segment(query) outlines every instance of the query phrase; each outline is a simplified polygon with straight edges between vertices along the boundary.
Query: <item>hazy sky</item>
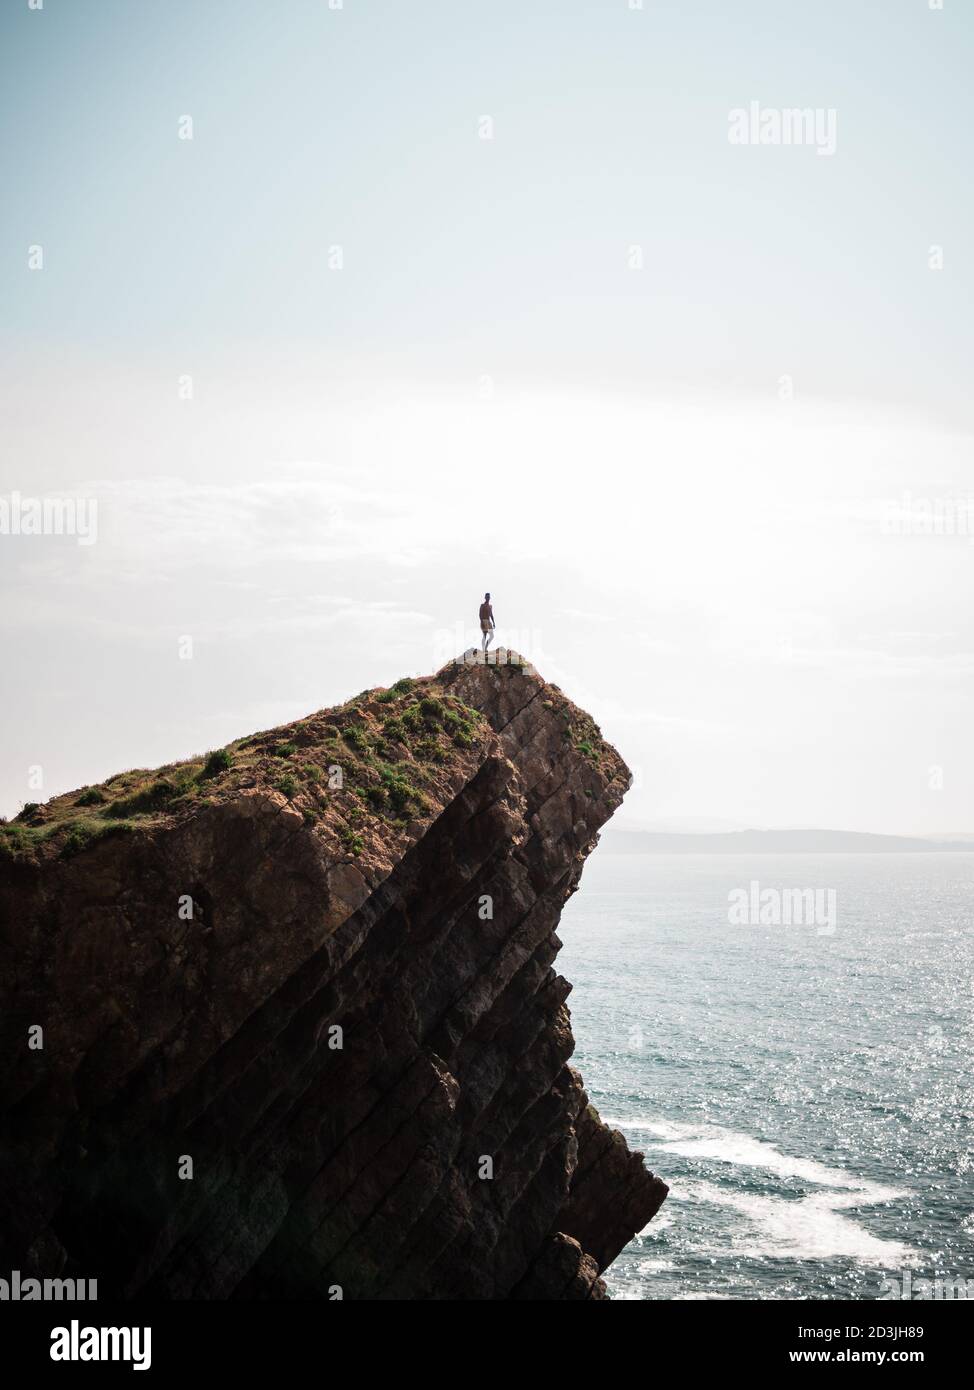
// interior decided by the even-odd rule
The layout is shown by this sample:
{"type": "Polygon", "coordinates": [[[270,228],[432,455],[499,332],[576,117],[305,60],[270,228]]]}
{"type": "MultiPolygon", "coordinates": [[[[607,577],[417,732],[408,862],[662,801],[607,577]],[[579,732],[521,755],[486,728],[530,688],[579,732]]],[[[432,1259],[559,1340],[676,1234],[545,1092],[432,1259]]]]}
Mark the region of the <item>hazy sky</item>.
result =
{"type": "Polygon", "coordinates": [[[974,14],[961,0],[801,0],[644,0],[493,0],[490,4],[355,0],[193,0],[4,0],[0,13],[3,208],[0,212],[0,497],[96,500],[97,540],[0,534],[0,814],[126,768],[187,756],[407,674],[430,671],[473,639],[481,593],[492,590],[500,633],[593,714],[638,774],[619,824],[689,819],[912,832],[974,831],[971,460],[974,14]],[[834,112],[834,153],[806,144],[731,144],[728,114],[751,105],[834,112]],[[929,506],[949,517],[924,535],[929,506]]]}

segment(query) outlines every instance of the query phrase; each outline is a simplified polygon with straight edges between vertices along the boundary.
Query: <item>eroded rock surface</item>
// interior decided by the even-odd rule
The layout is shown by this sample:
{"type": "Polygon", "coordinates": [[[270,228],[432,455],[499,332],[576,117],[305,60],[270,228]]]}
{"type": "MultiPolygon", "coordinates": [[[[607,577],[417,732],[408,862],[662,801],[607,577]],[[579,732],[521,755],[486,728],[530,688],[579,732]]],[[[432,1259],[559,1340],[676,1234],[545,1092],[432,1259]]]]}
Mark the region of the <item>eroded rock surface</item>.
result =
{"type": "Polygon", "coordinates": [[[4,831],[0,872],[2,1192],[0,1267],[46,1276],[98,1277],[100,1297],[270,1298],[428,1299],[588,1299],[605,1297],[600,1273],[656,1211],[668,1190],[597,1116],[573,1068],[567,982],[554,971],[559,916],[603,824],[618,806],[630,780],[624,763],[560,691],[499,653],[499,665],[453,663],[432,678],[362,695],[342,707],[230,745],[226,768],[196,762],[122,777],[30,810],[4,831]]]}

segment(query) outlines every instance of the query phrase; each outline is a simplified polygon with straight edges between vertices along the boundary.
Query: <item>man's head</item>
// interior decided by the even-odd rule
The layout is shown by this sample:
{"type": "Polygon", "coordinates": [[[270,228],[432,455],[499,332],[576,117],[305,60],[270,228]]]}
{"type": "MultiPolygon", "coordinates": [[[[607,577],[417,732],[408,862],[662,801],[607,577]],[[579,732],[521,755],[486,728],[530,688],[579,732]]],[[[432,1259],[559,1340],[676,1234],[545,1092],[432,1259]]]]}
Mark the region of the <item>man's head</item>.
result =
{"type": "Polygon", "coordinates": [[[485,594],[485,601],[489,602],[491,597],[490,593],[488,592],[486,593],[485,594]]]}

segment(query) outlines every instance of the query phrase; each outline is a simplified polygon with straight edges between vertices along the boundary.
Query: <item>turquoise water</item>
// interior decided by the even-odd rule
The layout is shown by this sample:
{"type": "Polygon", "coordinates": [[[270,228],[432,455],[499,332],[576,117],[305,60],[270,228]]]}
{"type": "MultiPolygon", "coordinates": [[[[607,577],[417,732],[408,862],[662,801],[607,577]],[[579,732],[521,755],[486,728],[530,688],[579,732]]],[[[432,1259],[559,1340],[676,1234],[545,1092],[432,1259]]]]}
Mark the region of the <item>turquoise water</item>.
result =
{"type": "Polygon", "coordinates": [[[569,999],[577,1045],[575,1059],[594,1103],[672,1188],[659,1216],[626,1248],[606,1276],[612,1298],[877,1299],[884,1279],[966,1278],[974,1290],[974,854],[887,855],[627,856],[595,850],[563,915],[558,969],[575,986],[569,999]],[[832,935],[807,926],[740,926],[728,922],[729,893],[755,881],[764,887],[835,889],[836,929],[832,935]]]}

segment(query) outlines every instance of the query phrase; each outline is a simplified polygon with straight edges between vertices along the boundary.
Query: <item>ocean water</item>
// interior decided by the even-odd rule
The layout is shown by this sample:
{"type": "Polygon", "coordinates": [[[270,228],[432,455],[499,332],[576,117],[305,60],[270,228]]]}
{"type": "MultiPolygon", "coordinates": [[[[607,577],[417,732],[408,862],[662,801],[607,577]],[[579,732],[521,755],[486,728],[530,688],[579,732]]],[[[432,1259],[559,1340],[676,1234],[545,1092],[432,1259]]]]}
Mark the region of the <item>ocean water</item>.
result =
{"type": "Polygon", "coordinates": [[[967,1280],[974,1298],[974,854],[766,855],[616,855],[597,848],[563,914],[558,968],[575,986],[569,1000],[577,1046],[574,1060],[603,1119],[619,1128],[672,1189],[658,1216],[626,1248],[606,1275],[611,1297],[621,1299],[878,1299],[904,1287],[915,1297],[921,1279],[967,1280]],[[731,925],[728,895],[755,882],[764,887],[834,889],[835,931],[809,926],[731,925]]]}

